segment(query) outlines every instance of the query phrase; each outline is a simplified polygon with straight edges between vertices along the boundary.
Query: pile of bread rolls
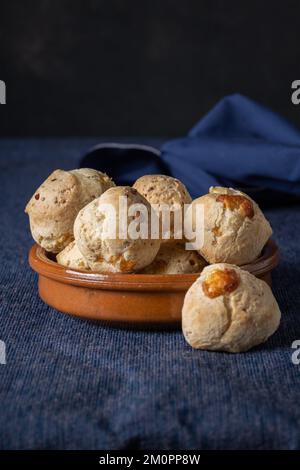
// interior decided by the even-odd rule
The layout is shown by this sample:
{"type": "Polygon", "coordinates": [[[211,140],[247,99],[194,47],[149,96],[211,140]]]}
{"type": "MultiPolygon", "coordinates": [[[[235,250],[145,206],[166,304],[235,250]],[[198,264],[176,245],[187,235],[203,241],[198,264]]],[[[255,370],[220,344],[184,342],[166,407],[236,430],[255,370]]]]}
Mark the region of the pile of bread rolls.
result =
{"type": "MultiPolygon", "coordinates": [[[[133,186],[116,186],[112,179],[102,172],[91,169],[79,169],[69,171],[55,170],[36,191],[26,206],[26,211],[29,216],[31,232],[35,241],[48,252],[54,253],[58,263],[71,269],[107,273],[179,274],[190,273],[199,273],[199,277],[186,294],[182,312],[182,326],[185,339],[194,348],[235,352],[245,351],[267,340],[278,329],[281,313],[270,288],[266,283],[239,267],[256,260],[272,233],[271,226],[256,203],[247,195],[234,189],[218,187],[210,188],[209,193],[193,201],[183,183],[173,177],[162,175],[146,175],[138,179],[133,186]],[[143,204],[149,217],[157,216],[160,229],[158,238],[151,238],[150,226],[148,238],[117,237],[113,239],[108,236],[111,220],[104,208],[112,204],[118,216],[120,195],[127,200],[128,207],[136,203],[143,204]],[[183,214],[184,206],[188,204],[190,230],[196,230],[196,213],[198,204],[204,208],[204,239],[200,250],[186,250],[184,235],[179,240],[175,233],[174,219],[170,221],[169,234],[163,233],[160,213],[153,214],[153,208],[164,204],[179,207],[183,214]]],[[[136,215],[127,215],[128,224],[136,215]]]]}

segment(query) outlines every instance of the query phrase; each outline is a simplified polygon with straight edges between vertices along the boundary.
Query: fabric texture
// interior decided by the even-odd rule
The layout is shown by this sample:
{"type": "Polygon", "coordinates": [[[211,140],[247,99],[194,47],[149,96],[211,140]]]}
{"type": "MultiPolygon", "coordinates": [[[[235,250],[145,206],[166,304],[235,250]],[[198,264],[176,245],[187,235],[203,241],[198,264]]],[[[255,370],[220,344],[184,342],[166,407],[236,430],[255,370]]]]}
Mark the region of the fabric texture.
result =
{"type": "MultiPolygon", "coordinates": [[[[281,261],[273,276],[273,287],[282,311],[282,321],[278,332],[266,343],[246,353],[237,355],[193,350],[185,342],[180,330],[150,331],[113,328],[107,325],[84,321],[58,312],[44,304],[38,297],[37,277],[28,266],[27,257],[32,241],[24,208],[36,187],[56,168],[71,169],[79,166],[81,155],[99,139],[0,140],[0,194],[1,238],[0,263],[0,339],[6,343],[6,364],[0,364],[0,449],[273,449],[300,449],[300,408],[299,404],[300,366],[292,363],[292,342],[300,337],[300,243],[300,206],[272,207],[265,212],[274,227],[275,238],[281,249],[281,261]]],[[[160,148],[161,141],[143,140],[148,144],[160,148]]]]}

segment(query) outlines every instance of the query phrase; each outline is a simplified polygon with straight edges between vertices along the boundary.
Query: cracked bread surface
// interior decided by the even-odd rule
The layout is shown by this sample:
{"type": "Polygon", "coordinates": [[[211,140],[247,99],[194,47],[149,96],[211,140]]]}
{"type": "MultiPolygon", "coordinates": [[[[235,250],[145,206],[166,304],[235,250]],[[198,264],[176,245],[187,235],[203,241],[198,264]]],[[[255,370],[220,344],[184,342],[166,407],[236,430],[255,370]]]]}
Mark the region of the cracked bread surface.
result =
{"type": "Polygon", "coordinates": [[[270,288],[265,282],[236,266],[224,263],[220,263],[205,267],[200,276],[190,288],[185,297],[182,313],[182,328],[185,339],[193,347],[198,349],[217,350],[231,352],[242,352],[266,341],[278,328],[281,315],[277,302],[270,288]],[[214,296],[209,295],[206,286],[208,282],[214,290],[217,286],[219,294],[214,296]],[[220,273],[226,273],[223,277],[220,273]],[[212,286],[215,281],[216,286],[212,286]]]}

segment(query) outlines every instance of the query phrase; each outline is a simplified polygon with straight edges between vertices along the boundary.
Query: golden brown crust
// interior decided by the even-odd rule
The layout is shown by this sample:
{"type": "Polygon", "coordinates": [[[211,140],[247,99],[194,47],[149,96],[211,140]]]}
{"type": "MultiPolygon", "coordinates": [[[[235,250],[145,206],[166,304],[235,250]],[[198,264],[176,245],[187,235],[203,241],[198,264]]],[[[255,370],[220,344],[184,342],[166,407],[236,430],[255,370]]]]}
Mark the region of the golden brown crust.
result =
{"type": "Polygon", "coordinates": [[[253,204],[249,199],[244,196],[238,195],[220,194],[216,199],[217,202],[222,202],[227,209],[234,210],[239,210],[241,214],[245,217],[252,218],[254,217],[254,211],[253,204]]]}
{"type": "Polygon", "coordinates": [[[220,269],[210,273],[210,275],[203,281],[202,286],[204,292],[206,296],[210,298],[214,298],[219,296],[228,294],[234,291],[238,287],[240,280],[238,275],[235,270],[231,269],[226,269],[220,270],[220,269]]]}

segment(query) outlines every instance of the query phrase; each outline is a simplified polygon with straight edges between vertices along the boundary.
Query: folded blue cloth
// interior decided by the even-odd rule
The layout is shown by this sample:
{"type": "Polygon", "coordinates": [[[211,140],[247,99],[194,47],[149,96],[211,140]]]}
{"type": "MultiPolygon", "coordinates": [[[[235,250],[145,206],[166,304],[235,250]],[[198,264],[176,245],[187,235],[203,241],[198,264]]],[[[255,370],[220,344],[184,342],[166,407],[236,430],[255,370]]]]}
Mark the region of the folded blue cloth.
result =
{"type": "Polygon", "coordinates": [[[161,152],[157,149],[148,145],[120,143],[101,143],[94,146],[85,154],[80,163],[80,167],[94,168],[106,172],[119,185],[132,185],[136,179],[145,174],[170,174],[170,170],[161,158],[161,152]]]}
{"type": "Polygon", "coordinates": [[[276,192],[300,197],[300,133],[290,124],[286,120],[260,105],[243,96],[236,94],[223,99],[201,120],[192,128],[187,137],[167,142],[162,148],[162,159],[171,169],[172,174],[176,175],[186,183],[193,197],[206,192],[209,185],[219,185],[243,188],[248,192],[252,190],[264,190],[266,195],[276,192]]]}
{"type": "Polygon", "coordinates": [[[276,201],[300,196],[300,132],[284,119],[266,108],[241,95],[236,94],[224,98],[205,116],[195,125],[186,137],[168,141],[162,146],[161,153],[151,147],[135,145],[101,145],[94,148],[83,159],[82,166],[90,166],[106,170],[120,184],[131,184],[139,176],[149,173],[163,173],[175,176],[184,182],[194,198],[207,192],[209,186],[214,185],[228,186],[243,189],[257,199],[276,201]]]}

